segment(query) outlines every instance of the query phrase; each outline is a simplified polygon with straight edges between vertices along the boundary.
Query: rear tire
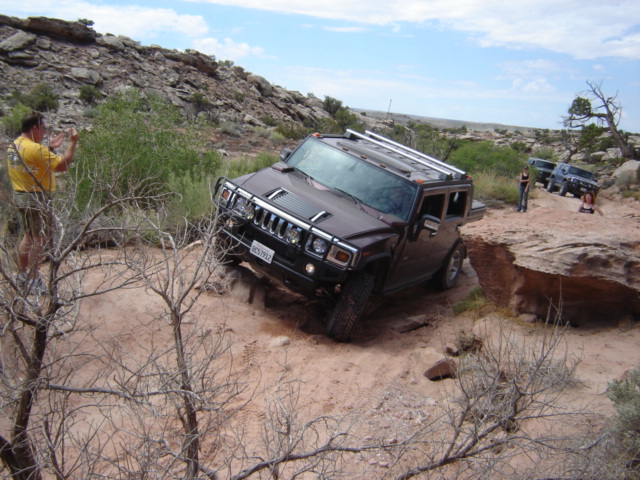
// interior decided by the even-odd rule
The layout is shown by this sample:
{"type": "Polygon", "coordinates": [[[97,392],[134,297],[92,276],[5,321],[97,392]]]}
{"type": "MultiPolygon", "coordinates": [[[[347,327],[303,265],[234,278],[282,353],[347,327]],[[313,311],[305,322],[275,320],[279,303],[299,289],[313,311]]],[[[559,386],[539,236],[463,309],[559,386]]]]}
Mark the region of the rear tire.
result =
{"type": "Polygon", "coordinates": [[[464,259],[466,255],[466,249],[462,243],[458,243],[450,253],[444,265],[436,274],[433,279],[434,286],[440,290],[447,290],[454,287],[456,284],[461,271],[464,259]]]}
{"type": "Polygon", "coordinates": [[[361,316],[370,295],[373,289],[375,278],[372,273],[363,271],[364,272],[354,272],[346,283],[341,293],[329,318],[326,330],[326,335],[340,342],[348,342],[354,327],[361,316]]]}

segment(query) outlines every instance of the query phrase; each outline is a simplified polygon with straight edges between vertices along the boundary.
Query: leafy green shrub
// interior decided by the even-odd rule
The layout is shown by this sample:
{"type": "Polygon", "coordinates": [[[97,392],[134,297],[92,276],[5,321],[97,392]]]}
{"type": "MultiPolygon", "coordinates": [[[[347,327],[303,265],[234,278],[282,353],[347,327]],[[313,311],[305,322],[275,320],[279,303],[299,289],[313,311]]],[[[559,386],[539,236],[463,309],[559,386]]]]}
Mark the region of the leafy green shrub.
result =
{"type": "Polygon", "coordinates": [[[497,175],[512,178],[518,175],[526,159],[525,155],[509,147],[495,146],[492,142],[484,141],[485,142],[469,143],[465,144],[456,150],[452,152],[449,158],[451,163],[459,168],[471,173],[475,176],[478,172],[489,171],[493,172],[497,175]]]}
{"type": "MultiPolygon", "coordinates": [[[[299,140],[304,138],[312,132],[311,130],[307,128],[294,123],[287,123],[285,124],[281,124],[276,127],[275,131],[282,135],[286,138],[294,140],[299,140]]],[[[319,130],[325,133],[330,133],[324,130],[319,130]]]]}
{"type": "MultiPolygon", "coordinates": [[[[497,174],[496,171],[486,170],[477,173],[473,175],[474,183],[474,196],[479,199],[488,202],[495,200],[501,201],[510,204],[517,204],[519,197],[519,187],[517,181],[512,177],[505,177],[497,174]]],[[[529,195],[532,196],[533,191],[530,191],[529,195]]]]}
{"type": "Polygon", "coordinates": [[[211,110],[212,105],[209,101],[205,96],[205,95],[199,92],[194,92],[191,97],[191,102],[194,106],[197,112],[205,112],[211,110]]]}
{"type": "Polygon", "coordinates": [[[102,99],[103,95],[99,89],[93,85],[84,85],[80,87],[79,98],[84,102],[88,104],[93,105],[97,103],[98,101],[102,99]]]}
{"type": "Polygon", "coordinates": [[[261,119],[261,120],[266,126],[275,127],[277,124],[277,122],[273,117],[269,116],[263,116],[261,119]]]}
{"type": "Polygon", "coordinates": [[[279,160],[277,156],[271,153],[262,153],[253,158],[249,158],[245,157],[241,159],[231,162],[227,167],[227,171],[220,173],[230,178],[235,178],[244,174],[258,171],[263,168],[269,167],[279,160]]]}
{"type": "Polygon", "coordinates": [[[34,87],[29,94],[21,96],[21,102],[35,110],[43,112],[50,110],[56,111],[59,105],[59,96],[54,93],[52,87],[46,84],[42,83],[34,87]]]}
{"type": "MultiPolygon", "coordinates": [[[[92,131],[82,132],[82,148],[78,150],[72,169],[72,178],[76,183],[77,194],[76,201],[80,211],[92,211],[101,206],[108,197],[122,198],[131,195],[145,198],[173,193],[176,184],[180,184],[180,177],[199,179],[216,176],[221,162],[219,154],[209,149],[203,142],[204,136],[199,134],[192,125],[185,126],[177,108],[159,98],[143,95],[134,89],[123,94],[112,97],[98,107],[99,115],[95,118],[92,131]]],[[[147,201],[148,208],[157,208],[157,202],[147,201]]],[[[182,196],[186,192],[176,191],[182,196]]]]}
{"type": "Polygon", "coordinates": [[[21,133],[22,123],[22,118],[29,113],[31,109],[21,103],[19,103],[13,107],[10,115],[2,117],[1,121],[4,134],[11,139],[18,137],[21,133]]]}
{"type": "Polygon", "coordinates": [[[607,393],[608,397],[614,404],[616,411],[616,415],[613,427],[614,433],[619,443],[624,455],[628,460],[627,466],[638,475],[640,474],[640,368],[630,372],[627,379],[621,381],[615,380],[608,385],[607,393]]]}
{"type": "Polygon", "coordinates": [[[325,99],[323,101],[323,106],[324,110],[328,112],[333,118],[339,110],[343,108],[342,101],[339,100],[330,96],[325,96],[325,99]]]}
{"type": "Polygon", "coordinates": [[[550,147],[543,147],[533,153],[533,157],[552,161],[556,161],[555,153],[553,149],[550,147]]]}
{"type": "Polygon", "coordinates": [[[276,131],[272,131],[270,135],[270,140],[274,143],[278,144],[279,143],[284,143],[285,139],[284,135],[276,131]]]}

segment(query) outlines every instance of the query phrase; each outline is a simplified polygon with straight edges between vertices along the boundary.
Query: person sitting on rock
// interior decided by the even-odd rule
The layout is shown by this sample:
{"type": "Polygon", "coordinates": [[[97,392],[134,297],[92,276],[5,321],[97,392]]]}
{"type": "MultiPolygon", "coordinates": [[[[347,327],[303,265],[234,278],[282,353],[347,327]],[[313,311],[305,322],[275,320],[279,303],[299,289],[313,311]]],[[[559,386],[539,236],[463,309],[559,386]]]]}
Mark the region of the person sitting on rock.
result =
{"type": "Polygon", "coordinates": [[[596,204],[596,200],[595,195],[592,191],[587,191],[583,196],[581,205],[579,209],[578,208],[578,213],[584,213],[593,214],[597,211],[602,217],[603,213],[602,211],[596,204]]]}

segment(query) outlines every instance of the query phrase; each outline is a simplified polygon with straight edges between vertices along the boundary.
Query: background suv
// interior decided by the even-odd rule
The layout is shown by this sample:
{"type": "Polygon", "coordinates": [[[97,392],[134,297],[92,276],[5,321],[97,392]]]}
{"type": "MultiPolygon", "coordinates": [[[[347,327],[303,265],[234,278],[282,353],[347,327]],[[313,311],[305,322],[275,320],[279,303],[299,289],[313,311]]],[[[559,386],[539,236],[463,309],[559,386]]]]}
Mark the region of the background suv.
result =
{"type": "Polygon", "coordinates": [[[563,196],[569,193],[577,197],[581,196],[587,191],[591,191],[597,194],[599,187],[595,179],[594,173],[584,169],[565,163],[558,163],[556,167],[549,177],[549,181],[547,190],[552,193],[555,189],[559,189],[559,194],[563,196]]]}
{"type": "Polygon", "coordinates": [[[529,165],[533,166],[537,171],[537,175],[535,181],[543,184],[546,189],[548,184],[548,180],[551,174],[555,168],[557,164],[554,162],[548,160],[532,157],[528,161],[529,165]]]}

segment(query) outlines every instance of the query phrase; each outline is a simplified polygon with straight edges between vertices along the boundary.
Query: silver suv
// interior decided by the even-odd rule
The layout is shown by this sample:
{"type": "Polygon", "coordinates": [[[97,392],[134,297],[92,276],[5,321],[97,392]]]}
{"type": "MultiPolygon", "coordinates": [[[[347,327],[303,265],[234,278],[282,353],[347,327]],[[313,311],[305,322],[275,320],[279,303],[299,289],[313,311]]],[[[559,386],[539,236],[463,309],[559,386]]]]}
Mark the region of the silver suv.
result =
{"type": "Polygon", "coordinates": [[[591,191],[597,194],[599,186],[595,179],[594,173],[584,169],[565,163],[558,163],[556,167],[549,177],[549,181],[547,191],[552,192],[556,189],[559,189],[559,195],[564,196],[569,193],[576,197],[581,197],[586,191],[591,191]]]}

